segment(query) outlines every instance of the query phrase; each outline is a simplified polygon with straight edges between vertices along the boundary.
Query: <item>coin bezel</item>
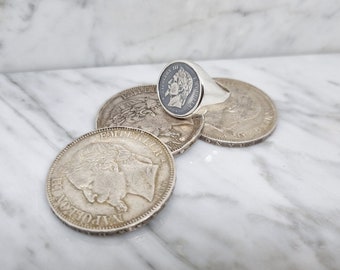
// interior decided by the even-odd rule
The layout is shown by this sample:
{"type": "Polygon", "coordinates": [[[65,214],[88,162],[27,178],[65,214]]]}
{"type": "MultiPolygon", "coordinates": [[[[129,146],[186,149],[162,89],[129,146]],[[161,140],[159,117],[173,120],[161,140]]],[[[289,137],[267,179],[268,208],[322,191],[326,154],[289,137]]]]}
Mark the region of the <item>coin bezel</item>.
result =
{"type": "Polygon", "coordinates": [[[195,67],[189,61],[183,60],[177,60],[171,62],[164,67],[159,76],[157,84],[157,94],[161,105],[167,113],[174,117],[183,119],[187,118],[196,112],[200,106],[202,99],[204,95],[204,87],[202,83],[203,78],[202,77],[195,69],[195,67]],[[161,79],[164,73],[168,68],[176,63],[180,63],[186,65],[194,72],[198,79],[199,85],[199,90],[197,102],[195,104],[189,111],[183,114],[177,114],[168,109],[163,103],[160,93],[160,87],[161,79]]]}

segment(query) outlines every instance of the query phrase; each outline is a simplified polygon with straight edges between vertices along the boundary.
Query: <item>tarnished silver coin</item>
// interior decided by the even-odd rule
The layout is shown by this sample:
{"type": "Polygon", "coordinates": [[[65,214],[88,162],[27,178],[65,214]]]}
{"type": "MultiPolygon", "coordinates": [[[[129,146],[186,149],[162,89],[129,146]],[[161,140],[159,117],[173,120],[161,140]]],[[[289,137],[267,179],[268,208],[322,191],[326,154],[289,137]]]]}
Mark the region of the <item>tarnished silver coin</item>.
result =
{"type": "Polygon", "coordinates": [[[229,99],[224,102],[219,104],[202,107],[199,111],[205,118],[205,123],[200,138],[208,142],[222,146],[237,147],[241,147],[255,144],[267,138],[274,130],[276,126],[277,116],[276,108],[272,101],[264,92],[252,85],[241,81],[223,78],[215,78],[216,81],[227,88],[231,93],[229,99]]]}
{"type": "Polygon", "coordinates": [[[198,111],[200,107],[225,101],[229,96],[229,92],[224,89],[205,72],[201,66],[193,62],[185,60],[178,60],[168,64],[161,73],[160,77],[157,84],[157,93],[161,104],[166,112],[172,116],[178,118],[186,118],[198,111]]]}
{"type": "Polygon", "coordinates": [[[57,157],[51,166],[47,180],[47,195],[50,206],[56,215],[65,223],[76,229],[91,233],[109,233],[129,231],[143,224],[159,211],[168,199],[174,187],[175,181],[174,161],[172,155],[166,146],[155,136],[147,132],[138,129],[122,127],[115,128],[105,128],[85,134],[67,146],[57,157]]]}
{"type": "Polygon", "coordinates": [[[159,99],[162,105],[166,111],[170,114],[175,117],[185,117],[189,115],[194,111],[195,111],[203,96],[203,92],[198,74],[188,63],[184,62],[180,62],[176,61],[178,62],[171,63],[165,68],[161,74],[157,87],[158,91],[159,99]]]}
{"type": "Polygon", "coordinates": [[[155,85],[149,85],[147,86],[140,86],[125,90],[110,98],[101,108],[98,113],[96,124],[97,128],[121,126],[133,127],[142,129],[151,133],[158,137],[161,141],[167,145],[173,154],[177,154],[181,153],[189,147],[194,142],[199,138],[203,125],[203,119],[202,115],[194,115],[185,119],[178,119],[171,116],[164,111],[158,99],[155,85]]]}

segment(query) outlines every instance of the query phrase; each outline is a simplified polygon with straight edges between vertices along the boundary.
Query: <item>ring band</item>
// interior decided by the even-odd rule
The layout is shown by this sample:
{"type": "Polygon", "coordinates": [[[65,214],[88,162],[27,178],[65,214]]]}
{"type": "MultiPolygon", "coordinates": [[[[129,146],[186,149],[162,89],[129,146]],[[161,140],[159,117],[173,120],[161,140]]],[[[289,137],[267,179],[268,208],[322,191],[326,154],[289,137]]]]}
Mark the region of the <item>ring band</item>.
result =
{"type": "Polygon", "coordinates": [[[208,105],[223,102],[229,97],[230,93],[225,87],[222,87],[211,78],[198,64],[188,61],[178,60],[168,64],[161,73],[157,86],[157,92],[161,104],[167,113],[177,118],[186,118],[198,111],[199,108],[208,105]]]}

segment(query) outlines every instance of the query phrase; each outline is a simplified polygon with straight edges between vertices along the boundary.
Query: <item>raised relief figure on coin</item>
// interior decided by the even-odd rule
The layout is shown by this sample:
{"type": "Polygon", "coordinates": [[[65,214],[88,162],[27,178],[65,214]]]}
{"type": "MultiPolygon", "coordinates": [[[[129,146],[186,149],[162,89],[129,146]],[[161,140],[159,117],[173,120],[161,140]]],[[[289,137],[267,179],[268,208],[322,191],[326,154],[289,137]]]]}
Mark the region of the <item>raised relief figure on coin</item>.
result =
{"type": "Polygon", "coordinates": [[[205,117],[204,127],[201,134],[202,139],[214,144],[231,147],[235,146],[240,147],[248,146],[262,141],[270,135],[274,130],[276,125],[277,115],[275,106],[271,99],[261,90],[254,86],[244,82],[236,80],[224,78],[216,78],[215,80],[230,91],[230,97],[224,102],[207,106],[201,108],[200,113],[203,113],[205,117]]]}
{"type": "Polygon", "coordinates": [[[193,80],[190,74],[186,71],[185,71],[183,67],[179,67],[181,68],[174,74],[172,79],[169,80],[168,85],[168,89],[165,93],[165,97],[166,96],[170,95],[170,99],[168,105],[168,106],[180,108],[184,105],[193,87],[193,80]]]}
{"type": "MultiPolygon", "coordinates": [[[[232,96],[220,113],[221,117],[218,121],[212,119],[212,123],[206,123],[221,133],[227,133],[236,137],[243,137],[248,130],[251,125],[260,121],[258,119],[261,112],[261,108],[257,106],[251,98],[244,95],[240,95],[235,98],[232,96]],[[228,122],[228,126],[224,125],[228,122]]],[[[205,116],[208,118],[216,116],[214,114],[205,116]]]]}
{"type": "Polygon", "coordinates": [[[156,174],[159,166],[154,164],[152,160],[142,155],[136,154],[132,152],[122,145],[106,143],[93,143],[78,151],[74,154],[71,162],[67,164],[65,172],[68,180],[79,190],[81,190],[87,201],[91,203],[107,204],[115,208],[118,215],[128,211],[128,206],[124,200],[127,194],[131,194],[140,196],[150,202],[153,200],[156,174]]]}
{"type": "Polygon", "coordinates": [[[122,102],[111,111],[110,115],[105,122],[105,126],[111,127],[120,126],[133,126],[149,132],[160,138],[163,138],[164,143],[182,144],[185,138],[181,129],[185,128],[185,126],[194,126],[193,119],[189,119],[178,122],[173,121],[170,116],[163,113],[163,109],[157,99],[157,97],[152,98],[140,97],[134,97],[134,99],[130,99],[122,102]],[[163,123],[160,125],[155,125],[152,123],[163,123]]]}
{"type": "Polygon", "coordinates": [[[142,121],[148,116],[155,117],[157,113],[156,111],[158,106],[157,100],[153,99],[141,98],[131,99],[123,102],[114,108],[111,112],[111,116],[106,121],[106,126],[113,127],[125,124],[134,123],[142,121]]]}

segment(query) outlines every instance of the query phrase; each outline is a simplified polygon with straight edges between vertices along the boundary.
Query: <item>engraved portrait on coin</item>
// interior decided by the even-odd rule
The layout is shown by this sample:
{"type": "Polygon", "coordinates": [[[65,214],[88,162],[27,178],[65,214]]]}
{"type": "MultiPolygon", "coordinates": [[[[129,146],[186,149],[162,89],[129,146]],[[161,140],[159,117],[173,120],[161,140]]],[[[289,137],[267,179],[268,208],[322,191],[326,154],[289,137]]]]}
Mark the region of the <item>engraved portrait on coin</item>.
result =
{"type": "Polygon", "coordinates": [[[145,222],[161,208],[169,197],[174,186],[174,167],[172,155],[161,141],[149,133],[131,128],[120,127],[102,129],[84,135],[65,148],[56,159],[51,167],[47,182],[47,192],[50,205],[57,216],[69,225],[77,229],[93,233],[107,233],[130,230],[145,222]]]}
{"type": "Polygon", "coordinates": [[[197,106],[202,96],[200,81],[198,75],[192,67],[187,64],[183,62],[176,62],[167,66],[161,75],[158,83],[157,88],[159,99],[163,107],[167,111],[171,114],[179,117],[189,115],[197,106]]]}
{"type": "Polygon", "coordinates": [[[269,97],[263,92],[254,86],[244,82],[236,80],[223,78],[217,78],[216,81],[230,90],[231,94],[228,100],[222,103],[203,107],[198,111],[205,116],[205,122],[201,137],[205,141],[224,146],[245,146],[254,144],[260,142],[269,136],[274,130],[276,126],[277,115],[275,106],[269,97]]]}
{"type": "Polygon", "coordinates": [[[159,165],[152,163],[152,160],[144,156],[132,152],[120,144],[102,143],[92,143],[76,152],[71,158],[72,162],[66,164],[65,171],[66,178],[78,189],[82,191],[88,202],[93,203],[108,204],[114,208],[120,221],[121,213],[127,212],[128,206],[124,200],[127,194],[134,194],[142,197],[151,202],[153,198],[154,192],[155,176],[159,165]]]}
{"type": "Polygon", "coordinates": [[[203,127],[203,115],[194,115],[185,119],[178,119],[171,116],[165,112],[159,101],[156,91],[156,85],[149,85],[147,86],[140,86],[128,89],[121,92],[109,99],[101,108],[98,113],[96,124],[97,128],[123,126],[139,128],[149,132],[158,137],[161,141],[167,145],[173,154],[177,154],[181,153],[188,148],[191,144],[197,140],[203,127]]]}
{"type": "Polygon", "coordinates": [[[188,97],[192,90],[193,84],[193,80],[190,74],[186,71],[185,71],[183,67],[180,67],[179,69],[168,82],[168,88],[165,92],[164,96],[167,97],[169,94],[170,98],[169,101],[167,105],[171,107],[173,107],[182,108],[183,106],[186,102],[188,97]]]}

